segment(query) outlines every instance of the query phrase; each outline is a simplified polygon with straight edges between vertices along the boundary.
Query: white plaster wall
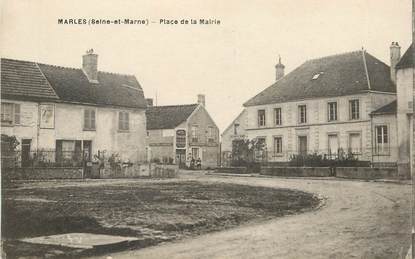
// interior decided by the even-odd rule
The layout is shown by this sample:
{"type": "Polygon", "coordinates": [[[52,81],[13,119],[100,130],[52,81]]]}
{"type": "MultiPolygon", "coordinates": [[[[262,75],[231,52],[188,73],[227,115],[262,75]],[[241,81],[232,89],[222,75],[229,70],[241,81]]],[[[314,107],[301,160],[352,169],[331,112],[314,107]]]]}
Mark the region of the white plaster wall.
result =
{"type": "Polygon", "coordinates": [[[26,118],[22,121],[22,125],[16,125],[12,127],[2,127],[2,134],[15,135],[18,139],[27,138],[32,139],[32,150],[38,149],[55,149],[56,140],[92,140],[92,154],[105,150],[108,156],[117,152],[123,160],[138,161],[144,161],[146,158],[146,124],[145,111],[136,109],[124,109],[105,107],[101,107],[56,103],[55,106],[55,127],[52,129],[41,129],[37,130],[38,112],[38,103],[27,102],[9,101],[21,104],[21,112],[25,114],[26,118]],[[96,130],[92,131],[87,131],[83,130],[84,116],[84,108],[91,108],[96,110],[96,130]],[[125,132],[118,130],[118,111],[129,111],[130,130],[125,132]],[[39,136],[37,138],[37,132],[39,132],[39,136]]]}

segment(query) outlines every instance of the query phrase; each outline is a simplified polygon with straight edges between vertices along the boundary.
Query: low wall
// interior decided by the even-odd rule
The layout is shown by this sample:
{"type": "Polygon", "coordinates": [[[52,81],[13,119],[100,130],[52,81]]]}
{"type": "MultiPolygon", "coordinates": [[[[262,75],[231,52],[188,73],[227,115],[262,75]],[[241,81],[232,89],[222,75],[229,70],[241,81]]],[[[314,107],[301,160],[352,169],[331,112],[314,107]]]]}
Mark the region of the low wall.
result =
{"type": "Polygon", "coordinates": [[[264,165],[261,169],[260,174],[263,175],[277,176],[294,177],[327,177],[332,176],[332,172],[331,168],[327,167],[264,167],[264,165]]]}
{"type": "Polygon", "coordinates": [[[153,164],[135,164],[131,166],[114,169],[109,167],[105,167],[101,169],[99,174],[99,178],[170,178],[177,177],[178,171],[179,169],[177,165],[160,165],[152,163],[153,164]]]}
{"type": "Polygon", "coordinates": [[[218,173],[235,174],[247,174],[248,172],[247,168],[245,167],[219,167],[214,170],[214,173],[218,173]]]}
{"type": "Polygon", "coordinates": [[[31,167],[27,168],[2,169],[2,178],[5,180],[38,180],[59,179],[82,179],[83,175],[83,168],[58,168],[54,167],[48,168],[40,168],[31,167]]]}
{"type": "Polygon", "coordinates": [[[404,177],[399,177],[398,174],[397,168],[390,167],[388,168],[378,168],[356,167],[337,167],[336,170],[336,177],[342,178],[361,179],[369,180],[378,179],[399,179],[406,178],[406,176],[404,177]]]}

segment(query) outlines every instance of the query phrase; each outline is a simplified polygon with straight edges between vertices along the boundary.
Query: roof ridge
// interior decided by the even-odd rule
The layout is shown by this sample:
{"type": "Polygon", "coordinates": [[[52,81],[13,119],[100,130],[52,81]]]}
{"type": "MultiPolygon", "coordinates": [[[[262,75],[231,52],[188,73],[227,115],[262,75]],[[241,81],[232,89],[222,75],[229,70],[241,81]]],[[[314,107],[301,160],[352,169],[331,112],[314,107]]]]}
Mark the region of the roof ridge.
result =
{"type": "Polygon", "coordinates": [[[154,108],[163,107],[161,108],[166,107],[173,107],[188,106],[192,106],[197,105],[195,106],[199,105],[196,103],[192,103],[194,104],[187,104],[171,105],[167,105],[151,106],[147,108],[154,108]]]}
{"type": "Polygon", "coordinates": [[[77,68],[64,66],[52,64],[41,63],[39,62],[33,62],[36,63],[38,65],[42,65],[58,68],[68,69],[77,70],[82,70],[81,68],[77,68]]]}
{"type": "Polygon", "coordinates": [[[363,51],[361,50],[354,50],[356,51],[351,51],[339,53],[334,54],[325,56],[323,57],[313,58],[311,59],[307,59],[304,63],[309,62],[316,61],[328,58],[332,58],[336,57],[341,56],[352,54],[358,54],[358,53],[363,51]]]}
{"type": "MultiPolygon", "coordinates": [[[[3,57],[0,59],[4,60],[8,60],[20,62],[35,63],[33,64],[48,66],[58,68],[67,69],[78,70],[82,70],[82,68],[78,68],[74,67],[60,65],[43,63],[41,62],[25,60],[8,58],[3,58],[3,57]]],[[[115,75],[124,76],[128,76],[135,77],[135,75],[134,74],[130,74],[113,72],[104,71],[98,70],[98,73],[102,73],[115,75]]]]}

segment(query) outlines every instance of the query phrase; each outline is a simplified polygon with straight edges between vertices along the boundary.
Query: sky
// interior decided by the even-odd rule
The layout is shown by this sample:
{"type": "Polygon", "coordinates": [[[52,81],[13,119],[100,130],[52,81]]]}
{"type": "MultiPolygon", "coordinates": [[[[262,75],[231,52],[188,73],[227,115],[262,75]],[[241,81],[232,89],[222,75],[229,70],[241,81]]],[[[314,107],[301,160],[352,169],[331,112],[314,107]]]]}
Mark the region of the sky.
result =
{"type": "Polygon", "coordinates": [[[392,41],[397,41],[402,47],[402,53],[410,46],[411,34],[411,0],[260,0],[252,1],[230,0],[190,0],[172,1],[134,0],[112,1],[16,0],[2,0],[0,10],[0,50],[3,57],[78,68],[82,66],[81,56],[91,47],[98,56],[98,70],[135,75],[142,86],[146,98],[157,98],[157,105],[186,104],[197,102],[197,94],[206,94],[206,107],[222,132],[243,109],[242,104],[275,82],[275,65],[280,54],[286,74],[309,59],[358,50],[363,47],[372,55],[389,64],[389,47],[392,41]],[[126,19],[148,19],[149,25],[100,25],[58,24],[58,19],[126,19]],[[160,24],[160,19],[197,19],[220,19],[220,24],[203,25],[199,24],[178,25],[160,24]]]}

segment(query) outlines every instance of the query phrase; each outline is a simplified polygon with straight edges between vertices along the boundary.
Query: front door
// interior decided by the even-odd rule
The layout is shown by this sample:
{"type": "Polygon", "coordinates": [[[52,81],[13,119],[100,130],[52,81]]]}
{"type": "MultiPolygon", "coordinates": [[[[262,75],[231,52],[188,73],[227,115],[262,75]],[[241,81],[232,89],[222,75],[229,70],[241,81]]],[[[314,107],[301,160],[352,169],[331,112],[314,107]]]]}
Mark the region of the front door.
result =
{"type": "Polygon", "coordinates": [[[22,167],[28,167],[30,164],[30,155],[31,143],[31,139],[22,139],[21,157],[21,161],[22,167]]]}
{"type": "Polygon", "coordinates": [[[185,168],[186,164],[186,150],[184,149],[176,149],[176,162],[179,166],[179,168],[185,168]]]}
{"type": "Polygon", "coordinates": [[[307,153],[307,136],[299,136],[298,139],[298,146],[299,154],[302,155],[306,155],[307,153]]]}
{"type": "Polygon", "coordinates": [[[91,157],[92,145],[92,141],[88,141],[84,140],[83,143],[83,161],[84,177],[87,178],[94,178],[91,173],[92,166],[91,161],[92,155],[91,157]]]}
{"type": "Polygon", "coordinates": [[[338,138],[336,134],[330,134],[332,135],[328,135],[328,150],[329,156],[331,159],[335,159],[337,155],[339,147],[338,142],[338,138]]]}

